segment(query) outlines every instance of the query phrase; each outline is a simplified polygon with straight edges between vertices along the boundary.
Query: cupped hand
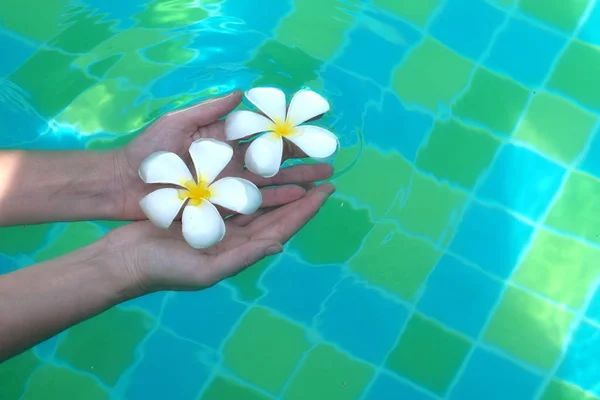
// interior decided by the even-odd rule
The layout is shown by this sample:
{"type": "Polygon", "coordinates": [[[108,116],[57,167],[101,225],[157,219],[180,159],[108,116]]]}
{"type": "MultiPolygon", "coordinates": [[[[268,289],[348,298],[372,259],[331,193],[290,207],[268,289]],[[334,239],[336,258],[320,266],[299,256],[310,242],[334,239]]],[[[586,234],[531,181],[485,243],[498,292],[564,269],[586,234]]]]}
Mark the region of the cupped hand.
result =
{"type": "Polygon", "coordinates": [[[251,215],[238,215],[228,218],[226,222],[227,233],[223,240],[211,248],[200,250],[193,249],[184,240],[181,233],[181,224],[176,222],[167,230],[157,228],[148,221],[139,221],[111,231],[103,240],[105,252],[113,260],[118,259],[117,264],[135,292],[131,296],[137,296],[160,290],[196,290],[209,287],[220,281],[236,274],[267,256],[281,252],[284,244],[315,215],[334,190],[333,184],[325,184],[312,189],[299,199],[279,207],[261,210],[251,215]]]}
{"type": "MultiPolygon", "coordinates": [[[[221,98],[211,99],[189,108],[169,113],[157,120],[136,137],[132,142],[115,153],[115,164],[120,188],[118,198],[119,218],[126,220],[139,220],[145,218],[139,206],[139,200],[151,191],[156,190],[157,186],[144,184],[138,174],[138,168],[142,161],[151,154],[158,151],[168,151],[176,153],[191,167],[191,160],[188,151],[192,142],[201,138],[210,138],[225,141],[224,123],[221,119],[240,104],[243,95],[237,91],[221,98]]],[[[271,178],[264,178],[254,174],[244,168],[244,156],[248,143],[228,142],[234,150],[233,159],[217,178],[228,176],[245,178],[261,188],[263,200],[261,207],[271,207],[288,203],[302,197],[305,192],[302,186],[329,178],[332,174],[332,168],[327,164],[316,164],[298,165],[281,169],[279,173],[271,178]]],[[[282,163],[285,159],[304,157],[303,153],[290,143],[285,147],[282,163]]],[[[225,215],[227,210],[219,210],[225,215]]]]}

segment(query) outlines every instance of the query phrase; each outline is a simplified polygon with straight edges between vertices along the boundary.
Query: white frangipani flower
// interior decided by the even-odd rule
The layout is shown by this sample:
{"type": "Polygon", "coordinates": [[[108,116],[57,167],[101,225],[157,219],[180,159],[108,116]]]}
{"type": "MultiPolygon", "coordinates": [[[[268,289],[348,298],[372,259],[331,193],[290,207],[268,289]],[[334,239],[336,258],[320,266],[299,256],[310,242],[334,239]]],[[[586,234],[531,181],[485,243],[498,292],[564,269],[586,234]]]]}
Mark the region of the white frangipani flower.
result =
{"type": "Polygon", "coordinates": [[[177,154],[170,152],[156,152],[144,160],[139,167],[139,175],[145,183],[153,184],[157,183],[175,185],[180,188],[161,188],[145,196],[139,203],[145,215],[157,226],[165,229],[169,227],[187,200],[182,217],[182,227],[183,235],[187,243],[194,248],[208,248],[224,238],[226,228],[223,219],[214,205],[218,205],[241,214],[252,214],[261,206],[262,198],[259,189],[251,182],[242,178],[227,177],[212,183],[230,161],[234,151],[228,144],[212,139],[199,139],[192,143],[189,150],[195,169],[195,179],[183,160],[177,154]]]}
{"type": "Polygon", "coordinates": [[[309,157],[318,158],[328,157],[334,153],[338,146],[338,141],[336,136],[328,130],[315,126],[301,124],[330,110],[328,102],[320,95],[308,89],[299,90],[293,97],[286,114],[286,100],[285,95],[280,89],[264,87],[251,89],[244,95],[266,116],[250,111],[234,111],[227,118],[225,124],[225,132],[227,140],[237,140],[261,132],[266,132],[251,143],[245,155],[245,162],[248,169],[253,172],[264,177],[271,177],[278,173],[282,161],[283,145],[283,138],[289,140],[306,153],[309,157]]]}

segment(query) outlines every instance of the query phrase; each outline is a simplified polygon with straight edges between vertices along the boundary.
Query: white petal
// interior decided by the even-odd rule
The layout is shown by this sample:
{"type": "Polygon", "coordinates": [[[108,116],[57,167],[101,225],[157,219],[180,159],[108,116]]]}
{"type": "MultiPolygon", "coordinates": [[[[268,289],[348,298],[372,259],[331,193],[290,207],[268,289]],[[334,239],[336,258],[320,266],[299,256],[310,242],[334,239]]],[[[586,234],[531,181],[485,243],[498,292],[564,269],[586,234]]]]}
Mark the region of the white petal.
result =
{"type": "Polygon", "coordinates": [[[230,161],[233,155],[233,149],[226,143],[213,139],[198,139],[191,144],[189,151],[196,170],[196,176],[201,178],[205,183],[210,184],[222,171],[230,161]]]}
{"type": "Polygon", "coordinates": [[[217,209],[209,201],[202,201],[199,205],[195,206],[191,205],[187,205],[184,209],[182,217],[182,230],[184,238],[189,245],[196,249],[209,247],[217,243],[222,240],[225,234],[225,224],[217,209]]]}
{"type": "Polygon", "coordinates": [[[262,88],[255,88],[246,92],[246,97],[258,108],[273,121],[284,121],[286,114],[286,101],[285,94],[280,90],[275,88],[266,87],[262,88]]]}
{"type": "Polygon", "coordinates": [[[215,204],[241,214],[252,214],[259,208],[262,202],[262,197],[259,189],[251,182],[241,178],[228,177],[219,180],[210,186],[211,196],[210,201],[215,204]]]}
{"type": "Polygon", "coordinates": [[[178,190],[173,188],[163,188],[150,193],[141,199],[139,204],[143,212],[149,220],[159,227],[165,229],[169,227],[177,215],[185,201],[185,199],[180,199],[178,190]]]}
{"type": "Polygon", "coordinates": [[[307,125],[303,126],[295,127],[296,132],[292,135],[286,137],[303,151],[310,157],[315,158],[324,158],[328,157],[334,153],[338,146],[338,139],[333,133],[325,129],[314,126],[307,125]]]}
{"type": "Polygon", "coordinates": [[[227,140],[236,140],[258,133],[267,131],[273,125],[273,121],[261,115],[251,111],[234,111],[227,116],[225,123],[225,135],[227,140]]]}
{"type": "Polygon", "coordinates": [[[330,109],[329,103],[320,95],[310,90],[304,89],[297,92],[292,99],[289,108],[287,116],[287,120],[295,126],[299,125],[309,120],[326,112],[330,109]]]}
{"type": "Polygon", "coordinates": [[[181,185],[193,178],[188,168],[180,157],[172,152],[161,151],[152,154],[143,161],[140,166],[138,172],[143,181],[150,184],[157,183],[181,185]]]}
{"type": "Polygon", "coordinates": [[[245,164],[250,171],[258,175],[265,177],[271,177],[278,173],[282,160],[283,146],[283,142],[281,138],[272,133],[266,133],[253,141],[247,150],[245,156],[245,164]]]}

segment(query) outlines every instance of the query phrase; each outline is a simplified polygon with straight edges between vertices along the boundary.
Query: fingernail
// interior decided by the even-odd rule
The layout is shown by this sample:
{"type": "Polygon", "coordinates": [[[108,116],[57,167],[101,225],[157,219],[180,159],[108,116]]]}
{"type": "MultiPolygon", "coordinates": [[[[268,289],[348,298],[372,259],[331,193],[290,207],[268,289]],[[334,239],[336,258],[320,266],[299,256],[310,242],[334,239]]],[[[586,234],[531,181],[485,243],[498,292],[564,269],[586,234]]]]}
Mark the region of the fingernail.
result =
{"type": "Polygon", "coordinates": [[[272,245],[268,247],[265,252],[267,256],[274,255],[282,252],[283,249],[281,245],[272,245]]]}

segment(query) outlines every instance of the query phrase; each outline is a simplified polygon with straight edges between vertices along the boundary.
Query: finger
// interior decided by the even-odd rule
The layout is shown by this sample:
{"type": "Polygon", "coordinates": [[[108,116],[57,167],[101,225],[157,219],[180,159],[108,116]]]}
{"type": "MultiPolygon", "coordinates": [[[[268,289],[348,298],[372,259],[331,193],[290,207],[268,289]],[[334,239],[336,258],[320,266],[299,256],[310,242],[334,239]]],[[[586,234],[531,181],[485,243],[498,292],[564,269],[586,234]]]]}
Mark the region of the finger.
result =
{"type": "Polygon", "coordinates": [[[239,214],[232,217],[227,220],[227,224],[232,224],[238,227],[244,227],[246,226],[259,217],[277,208],[275,207],[266,208],[260,209],[254,213],[249,215],[243,215],[239,214]]]}
{"type": "Polygon", "coordinates": [[[261,189],[262,199],[261,208],[278,206],[287,204],[292,202],[301,198],[306,194],[306,190],[299,186],[294,186],[281,186],[269,188],[265,188],[261,189]]]}
{"type": "Polygon", "coordinates": [[[317,164],[301,164],[283,168],[273,177],[269,178],[265,178],[257,175],[247,170],[243,173],[243,177],[251,181],[256,185],[260,187],[277,185],[300,184],[326,180],[333,175],[333,168],[330,164],[322,163],[317,164]]]}
{"type": "Polygon", "coordinates": [[[177,125],[183,128],[198,128],[215,122],[227,114],[240,104],[243,95],[239,91],[235,91],[227,95],[219,98],[210,99],[188,108],[172,112],[165,116],[165,121],[176,121],[177,125]]]}

